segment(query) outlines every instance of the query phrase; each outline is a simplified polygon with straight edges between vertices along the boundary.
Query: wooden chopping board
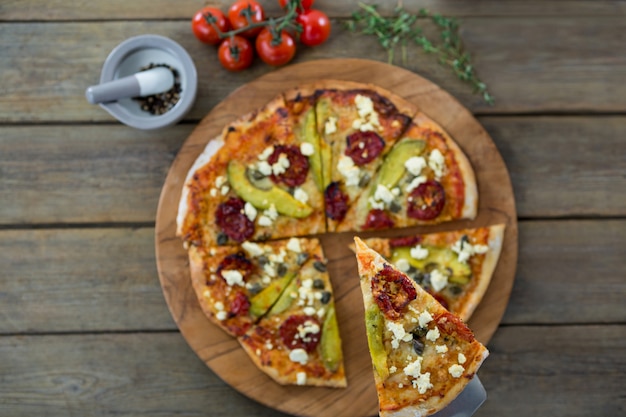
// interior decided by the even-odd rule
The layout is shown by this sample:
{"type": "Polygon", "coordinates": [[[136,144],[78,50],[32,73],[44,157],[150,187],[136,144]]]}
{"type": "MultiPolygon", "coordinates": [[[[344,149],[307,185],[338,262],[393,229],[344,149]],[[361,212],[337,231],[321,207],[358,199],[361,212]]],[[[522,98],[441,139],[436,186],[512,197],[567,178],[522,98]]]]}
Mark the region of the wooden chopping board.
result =
{"type": "MultiPolygon", "coordinates": [[[[224,381],[245,395],[267,406],[293,415],[351,417],[377,415],[378,405],[364,325],[364,313],[355,257],[348,247],[355,233],[320,235],[336,297],[336,307],[343,344],[348,385],[346,389],[315,388],[279,385],[256,368],[236,340],[211,323],[201,311],[190,281],[187,256],[180,239],[175,236],[177,209],[183,183],[189,169],[208,141],[219,134],[225,125],[248,112],[261,107],[279,93],[292,87],[322,79],[344,80],[375,84],[399,95],[412,102],[449,132],[468,156],[475,170],[479,191],[479,215],[474,221],[460,221],[438,226],[422,227],[374,233],[361,233],[360,236],[394,236],[505,223],[506,227],[502,254],[487,292],[468,324],[481,342],[487,343],[497,328],[507,305],[515,275],[517,256],[517,221],[513,192],[507,168],[488,134],[467,109],[435,84],[406,70],[379,62],[357,59],[331,59],[296,64],[268,74],[236,90],[208,114],[187,139],[172,165],[163,187],[157,213],[155,242],[158,272],[167,304],[183,336],[197,355],[224,381]]],[[[488,358],[483,366],[489,367],[488,358]]]]}

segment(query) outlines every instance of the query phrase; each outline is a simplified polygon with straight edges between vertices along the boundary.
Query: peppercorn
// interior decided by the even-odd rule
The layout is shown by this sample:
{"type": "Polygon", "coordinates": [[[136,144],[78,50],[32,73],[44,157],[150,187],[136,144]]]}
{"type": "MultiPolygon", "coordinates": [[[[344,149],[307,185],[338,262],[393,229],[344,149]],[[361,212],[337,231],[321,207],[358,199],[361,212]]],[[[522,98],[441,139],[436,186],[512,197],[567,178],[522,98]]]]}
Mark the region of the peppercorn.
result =
{"type": "Polygon", "coordinates": [[[172,88],[165,92],[144,97],[134,97],[133,100],[137,101],[140,106],[141,110],[148,112],[153,115],[160,115],[164,114],[170,110],[176,105],[180,98],[180,94],[182,90],[180,82],[180,76],[177,70],[166,64],[158,64],[150,63],[150,64],[139,69],[140,71],[144,71],[158,67],[165,67],[172,71],[174,78],[174,84],[172,88]]]}

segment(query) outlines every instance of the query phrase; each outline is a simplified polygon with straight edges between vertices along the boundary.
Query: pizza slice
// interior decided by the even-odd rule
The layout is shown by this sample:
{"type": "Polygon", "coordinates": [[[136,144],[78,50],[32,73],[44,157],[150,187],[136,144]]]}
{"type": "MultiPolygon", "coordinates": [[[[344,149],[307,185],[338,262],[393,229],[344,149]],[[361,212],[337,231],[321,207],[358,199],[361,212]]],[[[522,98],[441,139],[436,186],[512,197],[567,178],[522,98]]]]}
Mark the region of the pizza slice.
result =
{"type": "Polygon", "coordinates": [[[177,232],[187,244],[206,247],[228,244],[235,244],[250,240],[257,241],[320,233],[326,231],[323,194],[317,188],[309,157],[314,157],[314,147],[295,134],[290,111],[286,107],[282,96],[278,96],[259,111],[249,114],[225,128],[221,136],[211,141],[196,161],[189,172],[182,192],[177,220],[177,232]]]}
{"type": "Polygon", "coordinates": [[[421,112],[414,119],[390,152],[386,156],[379,171],[364,193],[360,196],[359,201],[350,208],[344,220],[338,227],[337,231],[356,230],[375,230],[416,225],[430,225],[460,219],[474,219],[477,213],[477,186],[474,173],[468,159],[453,139],[437,124],[421,112]]]}
{"type": "Polygon", "coordinates": [[[217,325],[233,336],[242,335],[269,310],[295,277],[299,274],[310,253],[314,253],[319,250],[319,243],[314,239],[292,239],[261,243],[244,242],[240,245],[233,245],[205,248],[192,245],[188,250],[192,284],[203,312],[217,325]]]}
{"type": "Polygon", "coordinates": [[[384,157],[392,148],[397,140],[408,126],[409,122],[417,110],[414,105],[387,91],[372,85],[338,81],[322,81],[312,86],[316,99],[316,116],[324,174],[326,208],[328,231],[335,231],[337,226],[344,218],[350,207],[373,179],[384,157]]]}
{"type": "Polygon", "coordinates": [[[443,305],[447,309],[465,321],[469,319],[487,290],[500,255],[501,251],[505,226],[502,224],[479,228],[415,235],[396,238],[373,238],[364,240],[366,244],[411,278],[443,305]]]}
{"type": "Polygon", "coordinates": [[[320,245],[316,249],[308,248],[308,259],[299,272],[269,311],[258,323],[250,327],[238,341],[259,369],[281,384],[335,387],[345,387],[347,383],[344,368],[341,341],[336,315],[333,291],[320,245]]]}
{"type": "Polygon", "coordinates": [[[368,343],[373,365],[381,417],[402,416],[426,416],[442,410],[463,390],[488,355],[487,349],[475,339],[470,329],[456,316],[452,314],[404,273],[389,263],[357,237],[355,239],[361,288],[363,295],[368,343]]]}

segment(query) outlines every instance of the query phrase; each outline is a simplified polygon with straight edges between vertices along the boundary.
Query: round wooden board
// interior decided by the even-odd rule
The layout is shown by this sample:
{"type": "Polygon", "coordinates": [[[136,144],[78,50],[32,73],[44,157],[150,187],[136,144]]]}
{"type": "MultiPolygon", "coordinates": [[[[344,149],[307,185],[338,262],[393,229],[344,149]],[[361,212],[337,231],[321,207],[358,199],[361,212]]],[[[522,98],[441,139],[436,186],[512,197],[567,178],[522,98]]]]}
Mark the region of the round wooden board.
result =
{"type": "MultiPolygon", "coordinates": [[[[479,341],[487,343],[497,328],[507,305],[515,275],[517,256],[517,220],[512,187],[506,166],[488,134],[467,109],[439,87],[411,72],[379,62],[357,59],[316,60],[290,66],[263,76],[235,91],[209,113],[199,124],[184,144],[170,170],[163,187],[156,219],[156,260],[163,292],[173,317],[186,341],[201,359],[227,383],[250,398],[277,410],[299,416],[377,416],[378,405],[364,325],[364,314],[355,257],[348,247],[354,233],[320,235],[336,297],[337,315],[343,342],[348,388],[336,389],[279,385],[256,368],[236,341],[210,322],[201,311],[190,281],[187,256],[180,239],[175,236],[177,209],[183,183],[189,169],[208,141],[218,135],[224,126],[244,114],[262,106],[279,93],[292,87],[322,79],[344,80],[376,84],[401,96],[417,105],[426,114],[443,126],[455,139],[468,156],[475,170],[479,191],[479,214],[475,220],[449,223],[444,225],[378,232],[377,236],[396,236],[419,232],[430,232],[505,223],[506,227],[502,254],[488,290],[469,322],[479,341]]],[[[489,367],[489,360],[482,366],[489,367]]],[[[364,237],[375,235],[363,233],[364,237]]]]}

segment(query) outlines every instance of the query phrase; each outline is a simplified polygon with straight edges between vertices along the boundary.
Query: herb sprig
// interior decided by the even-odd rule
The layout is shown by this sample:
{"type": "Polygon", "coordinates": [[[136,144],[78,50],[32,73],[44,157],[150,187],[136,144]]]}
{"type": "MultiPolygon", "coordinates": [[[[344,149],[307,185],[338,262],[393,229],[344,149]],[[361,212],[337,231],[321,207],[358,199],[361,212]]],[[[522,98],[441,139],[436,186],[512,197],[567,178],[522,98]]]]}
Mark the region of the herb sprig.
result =
{"type": "Polygon", "coordinates": [[[410,42],[417,44],[427,53],[436,54],[441,64],[450,68],[460,80],[470,84],[474,89],[475,93],[480,94],[488,104],[493,105],[495,98],[488,92],[486,84],[479,79],[471,62],[470,55],[464,49],[459,32],[459,25],[456,19],[436,14],[431,14],[423,8],[416,14],[410,13],[400,6],[395,9],[395,15],[391,17],[385,17],[378,13],[376,5],[370,5],[359,3],[360,10],[352,13],[352,19],[347,22],[347,29],[353,32],[376,36],[382,47],[387,50],[389,63],[393,63],[396,48],[400,45],[403,64],[407,63],[407,47],[410,42]],[[418,25],[419,18],[429,18],[439,30],[440,40],[436,41],[429,39],[418,25]]]}

